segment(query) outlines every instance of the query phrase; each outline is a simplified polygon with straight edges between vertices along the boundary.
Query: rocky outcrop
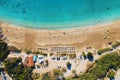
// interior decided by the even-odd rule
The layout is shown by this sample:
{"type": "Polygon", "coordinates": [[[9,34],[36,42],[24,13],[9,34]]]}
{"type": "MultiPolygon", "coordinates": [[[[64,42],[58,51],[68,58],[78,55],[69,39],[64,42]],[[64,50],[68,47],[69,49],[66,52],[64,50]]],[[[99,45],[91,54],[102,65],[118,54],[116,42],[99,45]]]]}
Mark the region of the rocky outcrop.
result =
{"type": "Polygon", "coordinates": [[[2,27],[0,27],[0,40],[2,40],[7,43],[8,42],[10,41],[8,39],[7,36],[4,35],[2,31],[2,27]]]}
{"type": "Polygon", "coordinates": [[[3,37],[2,28],[0,26],[0,38],[2,38],[3,37]]]}

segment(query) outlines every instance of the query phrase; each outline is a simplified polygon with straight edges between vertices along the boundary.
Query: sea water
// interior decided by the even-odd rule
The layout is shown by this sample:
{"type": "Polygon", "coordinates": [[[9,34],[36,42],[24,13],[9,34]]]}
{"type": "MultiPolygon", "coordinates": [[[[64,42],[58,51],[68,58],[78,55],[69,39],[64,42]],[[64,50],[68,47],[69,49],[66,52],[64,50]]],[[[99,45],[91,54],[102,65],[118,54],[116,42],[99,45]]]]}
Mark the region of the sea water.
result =
{"type": "Polygon", "coordinates": [[[18,25],[25,27],[29,27],[43,29],[58,29],[75,28],[80,27],[102,23],[108,21],[117,20],[115,19],[120,19],[120,0],[0,0],[0,20],[3,21],[13,24],[18,25]]]}

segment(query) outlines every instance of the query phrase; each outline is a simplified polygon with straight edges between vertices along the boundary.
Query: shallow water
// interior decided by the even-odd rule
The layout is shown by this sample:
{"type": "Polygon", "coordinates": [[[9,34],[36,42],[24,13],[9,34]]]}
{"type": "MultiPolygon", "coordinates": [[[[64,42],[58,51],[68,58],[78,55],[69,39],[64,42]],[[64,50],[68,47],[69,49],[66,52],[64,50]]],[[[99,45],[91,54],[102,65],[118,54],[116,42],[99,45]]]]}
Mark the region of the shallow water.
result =
{"type": "Polygon", "coordinates": [[[115,20],[120,18],[120,0],[0,0],[0,20],[10,23],[23,26],[26,27],[38,28],[43,29],[59,29],[70,28],[74,27],[76,28],[78,24],[79,26],[79,27],[97,24],[98,23],[102,23],[108,21],[115,20]]]}

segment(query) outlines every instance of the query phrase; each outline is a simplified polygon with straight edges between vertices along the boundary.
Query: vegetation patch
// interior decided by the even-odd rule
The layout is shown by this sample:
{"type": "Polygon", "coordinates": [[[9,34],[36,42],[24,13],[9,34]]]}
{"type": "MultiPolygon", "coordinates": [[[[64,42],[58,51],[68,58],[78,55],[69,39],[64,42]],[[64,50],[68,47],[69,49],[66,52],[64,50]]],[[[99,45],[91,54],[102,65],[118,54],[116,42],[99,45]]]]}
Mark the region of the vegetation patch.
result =
{"type": "Polygon", "coordinates": [[[32,77],[32,70],[29,66],[28,68],[26,67],[21,63],[22,59],[20,58],[16,58],[11,61],[8,60],[4,61],[5,65],[5,71],[7,71],[10,76],[10,78],[11,76],[13,80],[33,80],[32,77]]]}
{"type": "Polygon", "coordinates": [[[22,51],[14,46],[8,46],[8,50],[14,52],[18,52],[18,53],[22,52],[22,51]]]}
{"type": "Polygon", "coordinates": [[[91,52],[88,52],[87,57],[89,61],[93,61],[94,57],[93,59],[93,56],[91,52]]]}
{"type": "MultiPolygon", "coordinates": [[[[110,78],[113,78],[115,74],[114,72],[110,72],[110,70],[114,70],[115,71],[120,68],[120,55],[117,53],[116,52],[109,54],[105,55],[95,62],[95,63],[88,71],[88,72],[80,76],[78,77],[80,78],[72,79],[71,80],[93,80],[102,79],[106,77],[107,75],[109,79],[110,78]]],[[[71,79],[67,79],[69,80],[71,79]]]]}
{"type": "Polygon", "coordinates": [[[32,53],[35,54],[46,56],[49,54],[45,53],[37,51],[37,52],[32,53]]]}
{"type": "Polygon", "coordinates": [[[7,47],[7,44],[5,42],[1,41],[0,42],[0,61],[4,61],[6,59],[10,52],[7,47]]]}
{"type": "Polygon", "coordinates": [[[120,42],[117,41],[113,43],[112,46],[114,48],[118,47],[119,45],[120,47],[120,42]]]}
{"type": "Polygon", "coordinates": [[[82,55],[84,57],[84,61],[87,57],[88,56],[84,53],[86,52],[83,52],[82,55]]]}
{"type": "Polygon", "coordinates": [[[96,52],[100,55],[105,52],[110,51],[111,51],[111,48],[103,48],[105,49],[100,49],[96,52]]]}
{"type": "Polygon", "coordinates": [[[76,58],[76,54],[68,54],[69,58],[72,59],[76,58]]]}

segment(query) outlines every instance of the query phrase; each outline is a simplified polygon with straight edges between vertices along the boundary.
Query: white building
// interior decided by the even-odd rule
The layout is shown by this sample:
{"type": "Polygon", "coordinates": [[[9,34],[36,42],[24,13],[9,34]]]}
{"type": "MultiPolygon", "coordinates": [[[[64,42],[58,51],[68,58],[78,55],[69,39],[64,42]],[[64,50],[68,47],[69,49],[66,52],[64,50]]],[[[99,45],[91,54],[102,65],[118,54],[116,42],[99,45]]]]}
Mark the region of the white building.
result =
{"type": "Polygon", "coordinates": [[[43,55],[38,55],[37,62],[41,64],[42,63],[44,62],[45,58],[43,55]]]}

